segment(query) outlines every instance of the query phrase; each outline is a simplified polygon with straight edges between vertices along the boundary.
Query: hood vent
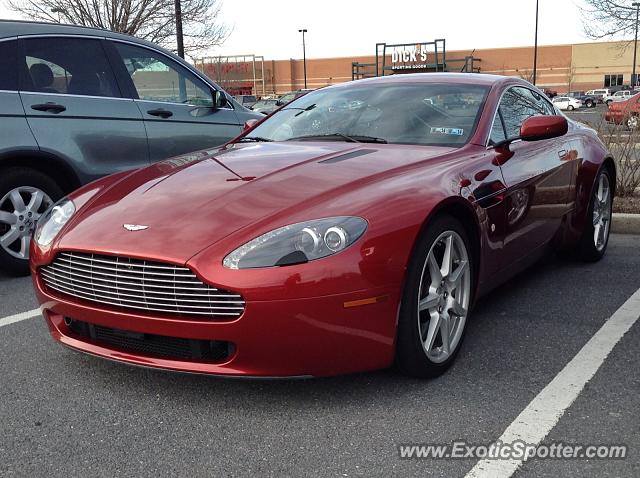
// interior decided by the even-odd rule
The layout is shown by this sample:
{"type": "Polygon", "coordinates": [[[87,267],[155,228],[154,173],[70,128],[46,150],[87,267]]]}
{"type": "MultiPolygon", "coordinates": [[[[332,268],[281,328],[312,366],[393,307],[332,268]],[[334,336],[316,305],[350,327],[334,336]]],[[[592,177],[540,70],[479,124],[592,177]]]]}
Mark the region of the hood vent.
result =
{"type": "Polygon", "coordinates": [[[361,156],[376,152],[378,150],[372,149],[361,149],[330,158],[325,160],[319,161],[319,163],[327,164],[339,162],[361,156]]]}

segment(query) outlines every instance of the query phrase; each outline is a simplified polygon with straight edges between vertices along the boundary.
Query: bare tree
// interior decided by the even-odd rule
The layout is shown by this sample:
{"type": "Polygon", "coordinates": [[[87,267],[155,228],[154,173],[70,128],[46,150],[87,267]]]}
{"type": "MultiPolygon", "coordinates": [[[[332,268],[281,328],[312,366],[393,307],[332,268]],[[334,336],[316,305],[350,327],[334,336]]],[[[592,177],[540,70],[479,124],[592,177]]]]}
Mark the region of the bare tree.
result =
{"type": "Polygon", "coordinates": [[[576,67],[572,67],[568,70],[567,74],[568,92],[572,92],[572,85],[575,79],[576,73],[576,67]]]}
{"type": "Polygon", "coordinates": [[[636,15],[636,8],[631,5],[631,2],[625,2],[618,0],[584,0],[585,7],[582,7],[583,24],[584,30],[587,36],[593,39],[600,39],[618,37],[633,37],[635,33],[636,15]]]}
{"type": "MultiPolygon", "coordinates": [[[[131,35],[157,43],[175,51],[176,43],[175,0],[7,0],[9,8],[32,20],[66,23],[106,29],[131,35]]],[[[221,45],[229,35],[230,29],[220,21],[221,2],[217,0],[181,0],[181,8],[185,53],[192,57],[214,46],[221,45]]]]}
{"type": "Polygon", "coordinates": [[[517,72],[519,77],[524,80],[530,82],[528,83],[532,83],[533,79],[533,71],[529,69],[516,69],[516,73],[517,72]]]}

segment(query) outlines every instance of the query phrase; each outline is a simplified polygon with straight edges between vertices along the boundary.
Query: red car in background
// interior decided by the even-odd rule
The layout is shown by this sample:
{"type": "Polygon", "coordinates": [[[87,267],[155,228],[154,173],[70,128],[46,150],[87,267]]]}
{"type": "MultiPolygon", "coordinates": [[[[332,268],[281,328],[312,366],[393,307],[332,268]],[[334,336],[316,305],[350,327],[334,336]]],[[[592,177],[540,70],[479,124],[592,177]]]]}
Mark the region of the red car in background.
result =
{"type": "Polygon", "coordinates": [[[637,129],[639,125],[640,105],[640,95],[637,94],[626,100],[618,102],[614,102],[609,105],[606,113],[605,114],[605,120],[612,123],[624,125],[633,130],[637,129]]]}
{"type": "Polygon", "coordinates": [[[383,368],[396,363],[402,372],[423,378],[444,373],[459,352],[475,300],[540,258],[549,248],[570,249],[586,262],[600,260],[607,247],[616,174],[613,160],[593,130],[560,116],[543,93],[523,80],[492,75],[431,73],[368,79],[324,88],[297,99],[255,125],[225,146],[181,156],[132,172],[122,172],[83,187],[55,205],[39,220],[31,251],[31,267],[36,293],[53,338],[72,349],[127,363],[182,371],[241,376],[321,376],[383,368]]]}

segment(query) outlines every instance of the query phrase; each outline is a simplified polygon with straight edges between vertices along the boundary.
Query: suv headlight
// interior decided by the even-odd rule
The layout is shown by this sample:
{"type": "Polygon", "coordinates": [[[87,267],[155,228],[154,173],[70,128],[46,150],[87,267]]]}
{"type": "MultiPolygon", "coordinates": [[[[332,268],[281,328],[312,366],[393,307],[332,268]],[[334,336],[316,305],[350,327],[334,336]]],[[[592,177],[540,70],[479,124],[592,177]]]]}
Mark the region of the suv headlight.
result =
{"type": "Polygon", "coordinates": [[[35,232],[34,238],[39,246],[48,246],[76,211],[73,201],[63,198],[55,204],[39,218],[35,232]]]}
{"type": "Polygon", "coordinates": [[[223,265],[230,269],[240,269],[257,268],[289,265],[303,263],[328,256],[340,252],[355,242],[365,231],[367,227],[367,222],[364,218],[341,216],[307,221],[286,226],[271,231],[252,240],[233,251],[224,258],[223,265]]]}

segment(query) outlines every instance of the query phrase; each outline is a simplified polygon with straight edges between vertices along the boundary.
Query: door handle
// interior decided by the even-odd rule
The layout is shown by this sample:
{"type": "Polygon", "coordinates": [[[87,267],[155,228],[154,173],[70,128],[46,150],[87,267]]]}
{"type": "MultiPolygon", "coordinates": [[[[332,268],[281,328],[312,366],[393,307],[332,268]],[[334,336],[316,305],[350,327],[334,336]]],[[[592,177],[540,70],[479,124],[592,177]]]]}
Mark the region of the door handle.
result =
{"type": "Polygon", "coordinates": [[[565,157],[567,154],[567,150],[563,149],[563,150],[558,151],[558,156],[561,158],[565,157]]]}
{"type": "Polygon", "coordinates": [[[172,112],[161,108],[158,109],[148,110],[147,112],[149,115],[156,116],[164,118],[168,118],[174,115],[173,114],[172,112]]]}
{"type": "Polygon", "coordinates": [[[50,102],[42,104],[36,104],[31,106],[31,109],[35,110],[40,111],[56,114],[66,111],[66,107],[62,105],[50,102]]]}

